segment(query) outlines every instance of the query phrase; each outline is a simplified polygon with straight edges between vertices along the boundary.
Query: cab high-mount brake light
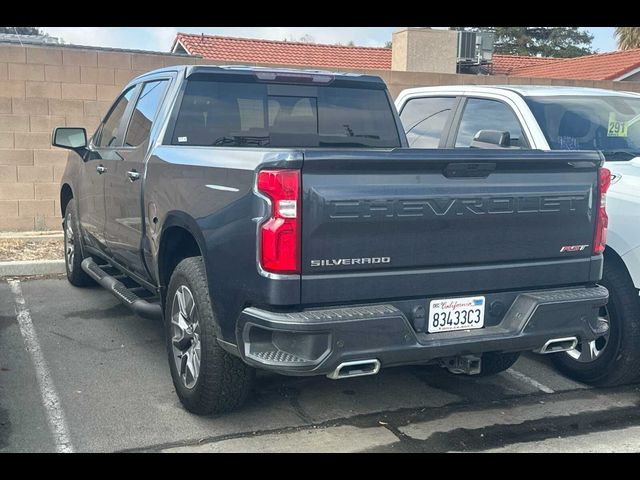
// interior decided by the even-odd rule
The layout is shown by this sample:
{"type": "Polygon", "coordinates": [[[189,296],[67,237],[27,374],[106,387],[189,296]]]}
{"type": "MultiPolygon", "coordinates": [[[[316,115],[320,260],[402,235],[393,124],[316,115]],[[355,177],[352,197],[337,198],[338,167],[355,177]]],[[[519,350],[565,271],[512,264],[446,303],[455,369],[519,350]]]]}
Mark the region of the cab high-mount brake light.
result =
{"type": "Polygon", "coordinates": [[[321,73],[278,72],[268,71],[266,72],[257,72],[255,75],[259,80],[281,82],[317,83],[322,84],[330,84],[334,79],[333,75],[321,73]]]}
{"type": "Polygon", "coordinates": [[[257,190],[270,199],[272,207],[270,217],[260,226],[260,265],[267,272],[283,274],[300,274],[300,234],[300,170],[263,170],[258,173],[257,190]]]}
{"type": "Polygon", "coordinates": [[[608,225],[608,216],[606,210],[606,195],[611,183],[611,172],[606,168],[601,168],[598,175],[599,181],[599,194],[596,213],[596,225],[593,246],[594,244],[594,254],[601,254],[605,251],[608,225]]]}

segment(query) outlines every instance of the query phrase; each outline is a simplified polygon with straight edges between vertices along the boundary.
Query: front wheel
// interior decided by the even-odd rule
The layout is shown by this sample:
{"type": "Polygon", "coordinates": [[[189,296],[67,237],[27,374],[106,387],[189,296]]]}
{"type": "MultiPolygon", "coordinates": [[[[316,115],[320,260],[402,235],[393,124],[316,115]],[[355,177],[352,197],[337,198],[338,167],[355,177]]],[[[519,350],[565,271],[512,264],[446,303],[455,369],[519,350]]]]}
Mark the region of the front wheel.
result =
{"type": "Polygon", "coordinates": [[[557,369],[571,379],[584,383],[602,387],[620,385],[633,382],[640,375],[640,302],[637,291],[622,262],[616,258],[608,257],[605,261],[601,284],[609,290],[609,303],[599,310],[599,323],[603,333],[594,341],[584,342],[568,352],[553,354],[551,358],[557,369]]]}
{"type": "Polygon", "coordinates": [[[192,257],[181,261],[172,274],[167,293],[165,309],[165,332],[170,368],[174,386],[179,399],[187,410],[195,414],[204,415],[229,411],[242,405],[249,394],[254,376],[254,370],[241,360],[222,349],[216,340],[215,329],[216,320],[209,295],[203,261],[201,257],[192,257]]]}
{"type": "Polygon", "coordinates": [[[81,239],[79,228],[79,224],[75,202],[73,199],[68,204],[66,210],[63,224],[64,238],[64,251],[66,272],[68,281],[74,286],[79,287],[94,285],[95,281],[82,270],[81,265],[84,258],[82,254],[81,239]]]}

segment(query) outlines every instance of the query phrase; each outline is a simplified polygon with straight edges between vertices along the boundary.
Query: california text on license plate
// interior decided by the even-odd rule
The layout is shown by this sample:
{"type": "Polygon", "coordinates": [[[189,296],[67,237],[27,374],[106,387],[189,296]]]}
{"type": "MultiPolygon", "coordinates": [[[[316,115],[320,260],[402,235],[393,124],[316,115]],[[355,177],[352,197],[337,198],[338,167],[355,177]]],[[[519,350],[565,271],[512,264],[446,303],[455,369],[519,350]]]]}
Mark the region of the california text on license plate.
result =
{"type": "Polygon", "coordinates": [[[484,324],[485,297],[481,296],[474,297],[431,300],[430,304],[429,313],[428,332],[432,333],[482,328],[484,324]]]}

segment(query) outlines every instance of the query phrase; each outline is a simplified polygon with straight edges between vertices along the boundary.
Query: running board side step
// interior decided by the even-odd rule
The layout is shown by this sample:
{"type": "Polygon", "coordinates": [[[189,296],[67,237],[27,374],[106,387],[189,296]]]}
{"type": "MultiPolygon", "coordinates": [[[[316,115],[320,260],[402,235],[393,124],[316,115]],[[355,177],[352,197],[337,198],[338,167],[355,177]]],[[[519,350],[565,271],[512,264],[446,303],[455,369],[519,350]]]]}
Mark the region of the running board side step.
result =
{"type": "Polygon", "coordinates": [[[93,279],[104,288],[111,293],[135,313],[140,316],[147,319],[162,319],[162,310],[160,304],[150,302],[141,298],[135,293],[121,282],[112,276],[108,274],[99,266],[95,262],[92,258],[85,258],[81,264],[81,268],[93,279]]]}

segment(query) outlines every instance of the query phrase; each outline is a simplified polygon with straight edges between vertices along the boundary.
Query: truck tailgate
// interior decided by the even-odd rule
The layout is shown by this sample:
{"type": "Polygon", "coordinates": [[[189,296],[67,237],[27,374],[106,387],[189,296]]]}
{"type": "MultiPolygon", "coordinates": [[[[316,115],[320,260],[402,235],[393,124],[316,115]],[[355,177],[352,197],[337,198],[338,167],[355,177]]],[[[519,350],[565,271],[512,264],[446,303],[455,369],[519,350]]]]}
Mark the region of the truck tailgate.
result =
{"type": "Polygon", "coordinates": [[[392,151],[305,151],[303,164],[302,239],[302,302],[340,301],[340,291],[348,291],[350,300],[440,294],[454,295],[469,292],[586,283],[595,278],[591,268],[598,182],[597,171],[602,161],[598,153],[520,151],[396,149],[392,151]]]}

